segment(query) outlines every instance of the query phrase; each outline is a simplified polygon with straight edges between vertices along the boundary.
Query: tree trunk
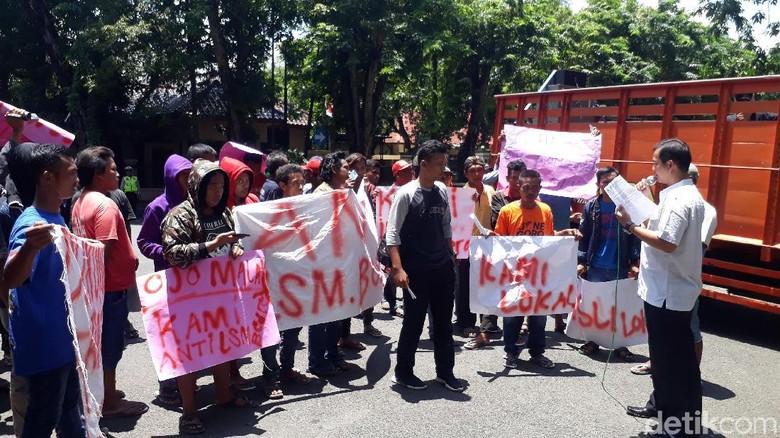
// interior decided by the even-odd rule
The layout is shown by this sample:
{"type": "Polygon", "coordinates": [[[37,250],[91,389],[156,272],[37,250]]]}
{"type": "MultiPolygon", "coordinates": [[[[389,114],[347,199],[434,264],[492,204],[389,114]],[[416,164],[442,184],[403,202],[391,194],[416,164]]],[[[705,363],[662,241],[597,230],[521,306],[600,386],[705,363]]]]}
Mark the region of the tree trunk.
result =
{"type": "MultiPolygon", "coordinates": [[[[471,97],[468,122],[466,135],[464,141],[461,146],[458,156],[458,162],[461,167],[464,160],[473,154],[478,140],[480,123],[491,72],[492,66],[488,65],[473,65],[471,71],[470,79],[471,85],[471,97]]],[[[457,173],[462,175],[462,171],[457,173]]]]}
{"type": "Polygon", "coordinates": [[[359,90],[359,82],[357,66],[353,64],[349,67],[348,92],[347,97],[348,102],[349,114],[351,118],[351,126],[348,126],[347,131],[350,151],[357,149],[357,146],[361,139],[362,114],[361,109],[359,90]]]}
{"type": "Polygon", "coordinates": [[[234,102],[233,83],[229,62],[225,39],[222,30],[219,12],[220,4],[220,0],[211,0],[210,7],[208,13],[208,22],[217,66],[227,108],[228,126],[228,139],[234,141],[242,141],[241,128],[241,121],[234,102]]]}
{"type": "Polygon", "coordinates": [[[65,94],[69,95],[67,108],[70,113],[70,121],[76,136],[76,143],[80,146],[88,143],[87,135],[86,115],[84,98],[78,90],[74,90],[74,77],[72,69],[66,64],[57,29],[51,14],[52,7],[47,0],[29,0],[20,2],[32,28],[39,29],[42,41],[58,82],[65,91],[65,94]]]}
{"type": "Polygon", "coordinates": [[[365,86],[363,104],[363,124],[358,128],[363,131],[360,132],[359,143],[355,146],[355,150],[361,152],[368,157],[372,156],[373,146],[373,135],[376,122],[376,117],[378,110],[378,98],[379,74],[381,67],[381,58],[383,46],[384,35],[374,33],[374,44],[371,50],[368,64],[366,72],[365,86]]]}
{"type": "Polygon", "coordinates": [[[404,141],[405,150],[408,151],[411,147],[411,138],[404,125],[403,114],[397,116],[396,121],[398,125],[398,132],[402,137],[404,141]]]}

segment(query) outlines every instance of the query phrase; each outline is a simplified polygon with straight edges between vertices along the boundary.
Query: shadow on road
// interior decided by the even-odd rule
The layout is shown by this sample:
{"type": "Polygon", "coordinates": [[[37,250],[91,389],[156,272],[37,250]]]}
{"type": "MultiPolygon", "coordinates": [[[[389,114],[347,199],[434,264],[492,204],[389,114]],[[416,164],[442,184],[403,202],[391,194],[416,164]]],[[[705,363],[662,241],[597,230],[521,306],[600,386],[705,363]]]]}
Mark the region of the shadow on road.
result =
{"type": "Polygon", "coordinates": [[[596,374],[572,366],[564,362],[560,362],[556,363],[554,368],[550,369],[546,369],[531,363],[526,360],[520,359],[518,369],[503,368],[502,370],[495,372],[479,371],[476,373],[482,377],[488,378],[487,382],[492,382],[500,378],[504,378],[546,376],[571,377],[595,377],[596,374]]]}
{"type": "Polygon", "coordinates": [[[705,380],[702,379],[702,395],[716,400],[721,401],[733,398],[737,395],[733,391],[716,383],[705,380]]]}
{"type": "Polygon", "coordinates": [[[469,402],[472,398],[468,393],[469,383],[463,379],[459,379],[465,388],[465,392],[455,392],[447,390],[440,383],[433,381],[427,381],[428,387],[424,390],[416,390],[410,389],[394,384],[391,385],[391,390],[399,394],[403,400],[409,403],[418,403],[425,400],[438,400],[443,399],[460,402],[469,402]]]}

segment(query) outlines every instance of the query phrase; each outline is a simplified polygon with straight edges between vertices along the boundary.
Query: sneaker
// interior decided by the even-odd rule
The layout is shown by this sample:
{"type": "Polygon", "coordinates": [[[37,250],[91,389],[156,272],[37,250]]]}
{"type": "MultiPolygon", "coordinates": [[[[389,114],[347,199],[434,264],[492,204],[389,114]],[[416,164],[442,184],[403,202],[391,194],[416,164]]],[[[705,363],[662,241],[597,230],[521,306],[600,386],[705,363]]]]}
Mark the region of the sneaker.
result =
{"type": "Polygon", "coordinates": [[[422,390],[427,388],[427,384],[426,384],[416,376],[412,375],[408,377],[402,378],[396,375],[393,376],[392,382],[399,385],[410,389],[417,390],[422,390]]]}
{"type": "Polygon", "coordinates": [[[461,392],[465,389],[461,382],[456,378],[452,375],[444,377],[437,376],[435,380],[438,382],[443,384],[445,388],[451,391],[456,392],[461,392]]]}
{"type": "Polygon", "coordinates": [[[519,360],[517,356],[507,353],[503,358],[503,366],[506,368],[510,368],[514,369],[518,368],[519,364],[519,360]]]}
{"type": "Polygon", "coordinates": [[[498,334],[503,333],[503,329],[495,325],[492,325],[486,329],[487,332],[491,334],[498,334]]]}

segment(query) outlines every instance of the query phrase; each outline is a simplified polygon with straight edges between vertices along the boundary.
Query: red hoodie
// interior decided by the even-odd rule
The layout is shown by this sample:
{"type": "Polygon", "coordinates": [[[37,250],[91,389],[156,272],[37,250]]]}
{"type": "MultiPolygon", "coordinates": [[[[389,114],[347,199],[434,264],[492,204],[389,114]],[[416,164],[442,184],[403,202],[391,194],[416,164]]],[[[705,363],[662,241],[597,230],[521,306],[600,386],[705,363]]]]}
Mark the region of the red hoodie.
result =
{"type": "MultiPolygon", "coordinates": [[[[248,172],[250,180],[250,189],[254,180],[254,174],[248,166],[240,161],[229,157],[223,157],[220,161],[220,167],[229,175],[229,193],[227,207],[231,209],[236,205],[234,193],[237,180],[242,173],[248,172]]],[[[254,194],[250,192],[244,200],[243,204],[249,204],[259,202],[259,198],[254,194]]]]}

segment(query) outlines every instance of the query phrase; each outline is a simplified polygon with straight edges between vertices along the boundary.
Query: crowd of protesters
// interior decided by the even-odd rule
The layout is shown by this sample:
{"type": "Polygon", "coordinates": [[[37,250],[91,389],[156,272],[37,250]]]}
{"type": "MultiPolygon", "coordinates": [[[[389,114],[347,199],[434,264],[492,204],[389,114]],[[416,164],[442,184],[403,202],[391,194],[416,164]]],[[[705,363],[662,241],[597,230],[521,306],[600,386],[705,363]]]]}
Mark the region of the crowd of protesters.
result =
{"type": "MultiPolygon", "coordinates": [[[[115,382],[125,340],[136,330],[128,323],[128,292],[134,285],[139,263],[129,230],[129,221],[134,219],[140,183],[130,166],[121,182],[112,150],[102,146],[89,147],[77,153],[59,145],[21,143],[22,119],[8,117],[14,135],[0,152],[0,181],[5,187],[0,213],[0,255],[5,269],[0,288],[3,322],[5,359],[13,365],[10,386],[15,433],[24,437],[85,435],[80,412],[80,392],[61,276],[64,267],[52,244],[55,225],[68,226],[76,235],[100,241],[105,245],[105,293],[101,342],[105,395],[102,411],[104,418],[141,416],[150,409],[145,402],[127,400],[115,382]]],[[[494,235],[572,236],[579,241],[577,274],[595,283],[637,277],[647,316],[655,394],[645,408],[629,408],[629,415],[650,416],[661,410],[678,417],[702,408],[697,362],[702,358],[695,309],[695,271],[715,224],[714,214],[689,181],[690,151],[685,143],[677,139],[659,143],[654,150],[654,171],[669,187],[661,193],[661,217],[636,225],[603,190],[619,173],[609,166],[597,172],[598,195],[586,203],[568,199],[548,205],[540,199],[542,175],[519,159],[506,164],[507,187],[497,191],[487,163],[478,156],[467,157],[462,168],[467,188],[474,189],[474,215],[494,235]],[[680,279],[658,280],[647,260],[666,267],[680,279]],[[673,285],[686,288],[682,299],[669,289],[673,285]],[[681,387],[686,389],[686,397],[675,397],[681,387]]],[[[544,355],[546,316],[504,317],[501,326],[496,315],[476,315],[469,310],[469,261],[454,259],[448,187],[452,187],[453,173],[447,166],[448,149],[443,143],[431,139],[420,146],[413,162],[399,160],[390,167],[396,191],[378,256],[388,273],[381,309],[402,320],[393,383],[410,389],[423,390],[428,385],[414,375],[415,355],[427,315],[430,321],[437,381],[450,391],[464,391],[464,383],[455,377],[454,334],[468,339],[464,347],[475,351],[502,337],[504,367],[517,368],[521,350],[528,348],[531,363],[550,369],[556,365],[544,355]]],[[[163,168],[164,192],[146,206],[136,244],[141,254],[153,261],[154,269],[184,268],[200,260],[223,255],[237,258],[244,252],[230,211],[241,205],[345,189],[365,192],[375,210],[381,166],[363,155],[338,152],[308,159],[304,166],[289,163],[285,153],[248,154],[242,159],[222,157],[209,145],[194,144],[186,156],[170,155],[163,168]]],[[[353,338],[351,318],[308,326],[308,364],[297,369],[294,359],[302,327],[281,331],[281,344],[260,349],[264,374],[257,380],[241,374],[237,360],[212,367],[217,405],[240,408],[257,405],[245,393],[260,383],[267,399],[284,398],[283,385],[306,385],[313,380],[350,372],[357,366],[345,361],[343,349],[363,350],[367,347],[353,338]]],[[[206,431],[196,405],[197,377],[195,373],[160,382],[156,403],[182,407],[179,432],[193,435],[206,431]]],[[[380,338],[383,333],[373,325],[373,307],[361,312],[363,333],[380,338]]],[[[594,355],[602,346],[590,341],[578,348],[581,354],[594,355]]],[[[614,354],[630,362],[634,356],[624,347],[614,354]]],[[[556,331],[565,327],[564,315],[557,315],[556,331]]]]}

